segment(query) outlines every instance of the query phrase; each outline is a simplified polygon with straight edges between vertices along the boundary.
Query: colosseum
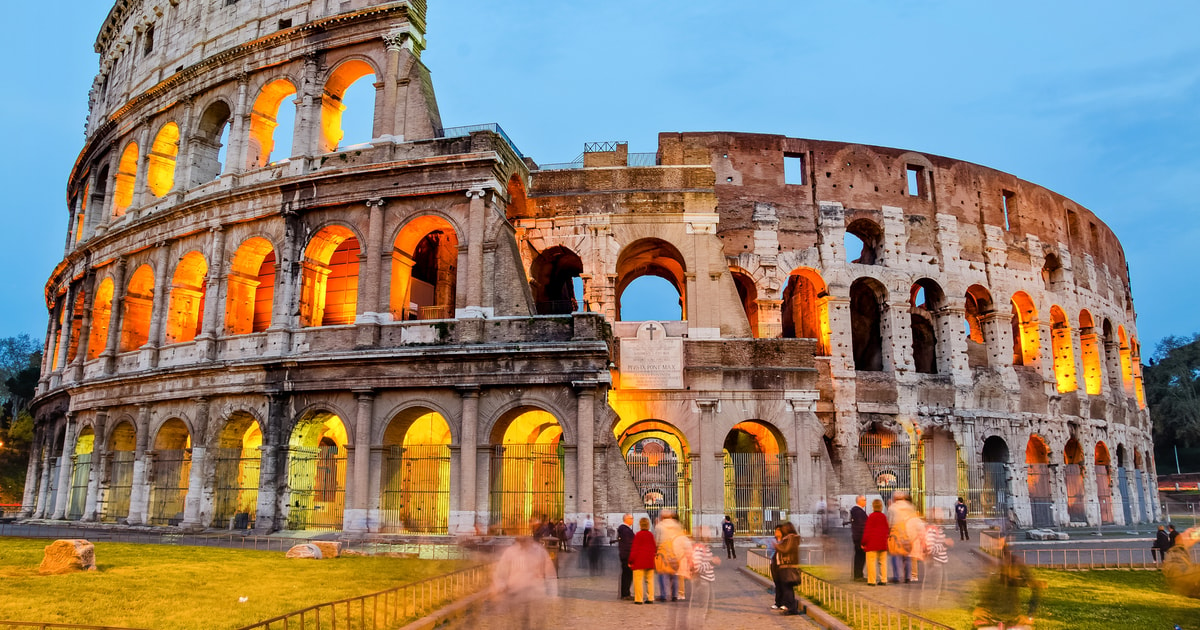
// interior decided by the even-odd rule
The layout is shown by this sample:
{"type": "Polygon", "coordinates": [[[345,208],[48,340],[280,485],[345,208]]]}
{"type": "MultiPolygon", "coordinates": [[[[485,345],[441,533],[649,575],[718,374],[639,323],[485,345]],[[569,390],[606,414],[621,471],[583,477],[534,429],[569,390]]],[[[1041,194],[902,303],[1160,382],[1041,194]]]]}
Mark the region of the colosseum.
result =
{"type": "Polygon", "coordinates": [[[328,530],[353,535],[515,535],[542,517],[613,522],[627,511],[678,510],[696,535],[710,536],[727,513],[742,534],[761,534],[784,518],[811,532],[849,507],[854,496],[910,491],[925,514],[945,518],[960,495],[975,516],[1029,527],[1144,523],[1159,514],[1126,258],[1116,237],[1091,211],[1043,187],[973,163],[897,149],[760,134],[662,132],[655,153],[631,153],[623,142],[590,143],[573,163],[537,164],[496,124],[445,127],[423,57],[426,0],[118,0],[101,27],[85,142],[67,182],[68,229],[64,256],[45,285],[49,322],[24,502],[24,517],[198,530],[328,530]],[[635,282],[652,286],[629,301],[659,301],[670,314],[639,322],[622,298],[635,282]],[[348,145],[342,123],[356,115],[372,123],[370,138],[348,145]],[[351,109],[346,93],[356,85],[374,93],[373,111],[351,109]]]}

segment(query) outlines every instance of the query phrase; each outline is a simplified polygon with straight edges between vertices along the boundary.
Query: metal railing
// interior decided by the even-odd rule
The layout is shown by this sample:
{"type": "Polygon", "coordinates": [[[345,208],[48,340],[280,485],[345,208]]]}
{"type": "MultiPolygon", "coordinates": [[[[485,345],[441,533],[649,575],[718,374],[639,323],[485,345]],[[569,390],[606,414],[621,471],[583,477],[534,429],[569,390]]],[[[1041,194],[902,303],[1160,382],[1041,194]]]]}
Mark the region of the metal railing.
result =
{"type": "MultiPolygon", "coordinates": [[[[919,629],[954,630],[950,627],[860,595],[851,590],[840,587],[800,570],[799,594],[818,605],[827,612],[839,617],[857,630],[892,629],[919,629]]],[[[747,567],[760,574],[769,577],[767,557],[757,550],[749,550],[747,567]]]]}
{"type": "Polygon", "coordinates": [[[453,601],[477,592],[486,586],[490,579],[491,565],[480,565],[467,569],[367,595],[324,603],[252,624],[238,630],[359,630],[397,627],[401,622],[417,619],[453,601]]]}
{"type": "Polygon", "coordinates": [[[499,124],[495,123],[489,123],[487,124],[473,125],[445,128],[441,129],[438,137],[445,138],[469,137],[473,132],[488,131],[496,134],[502,138],[519,158],[524,159],[524,156],[516,145],[499,124]]]}
{"type": "MultiPolygon", "coordinates": [[[[1012,553],[1019,558],[1027,565],[1033,567],[1051,569],[1134,569],[1157,570],[1161,563],[1155,560],[1151,549],[1147,547],[1137,548],[1100,548],[1090,549],[1086,548],[1064,549],[1013,549],[1012,553]]],[[[1193,548],[1192,555],[1196,559],[1197,549],[1193,548]]]]}
{"type": "Polygon", "coordinates": [[[657,166],[657,153],[629,153],[627,156],[627,166],[632,167],[646,167],[657,166]]]}
{"type": "Polygon", "coordinates": [[[138,630],[128,628],[108,626],[86,625],[67,624],[32,622],[0,621],[0,628],[13,628],[21,630],[44,630],[57,629],[80,630],[138,630]]]}

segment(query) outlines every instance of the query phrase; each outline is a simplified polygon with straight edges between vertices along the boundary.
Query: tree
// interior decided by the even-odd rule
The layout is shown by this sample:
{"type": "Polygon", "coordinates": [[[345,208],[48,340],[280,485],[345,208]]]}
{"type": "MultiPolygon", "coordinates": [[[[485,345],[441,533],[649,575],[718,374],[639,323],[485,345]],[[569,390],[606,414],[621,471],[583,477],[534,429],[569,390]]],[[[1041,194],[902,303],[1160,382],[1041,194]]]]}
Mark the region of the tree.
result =
{"type": "Polygon", "coordinates": [[[27,334],[21,334],[14,337],[0,338],[0,404],[2,408],[0,415],[0,426],[6,426],[11,419],[16,417],[24,410],[35,395],[40,372],[42,354],[40,341],[33,339],[27,334]]]}
{"type": "Polygon", "coordinates": [[[1177,444],[1183,447],[1200,446],[1200,332],[1189,337],[1169,336],[1162,340],[1156,348],[1153,358],[1144,371],[1144,382],[1147,400],[1154,425],[1155,441],[1157,445],[1177,444]]]}

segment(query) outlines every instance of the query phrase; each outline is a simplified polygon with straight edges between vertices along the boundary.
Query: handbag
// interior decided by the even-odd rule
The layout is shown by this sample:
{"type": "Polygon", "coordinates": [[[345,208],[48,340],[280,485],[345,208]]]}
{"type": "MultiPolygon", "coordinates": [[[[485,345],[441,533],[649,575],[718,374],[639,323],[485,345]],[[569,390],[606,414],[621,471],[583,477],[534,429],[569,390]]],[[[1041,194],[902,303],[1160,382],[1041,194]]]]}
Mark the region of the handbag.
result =
{"type": "Polygon", "coordinates": [[[897,536],[893,535],[889,535],[888,540],[888,550],[889,555],[903,556],[907,556],[910,554],[910,550],[904,548],[903,544],[897,536]]]}
{"type": "Polygon", "coordinates": [[[663,553],[656,553],[655,558],[655,570],[657,573],[668,574],[675,574],[677,569],[670,564],[663,553]]]}
{"type": "Polygon", "coordinates": [[[778,575],[780,582],[787,584],[796,584],[800,582],[800,575],[799,570],[796,566],[785,565],[778,568],[778,575]]]}

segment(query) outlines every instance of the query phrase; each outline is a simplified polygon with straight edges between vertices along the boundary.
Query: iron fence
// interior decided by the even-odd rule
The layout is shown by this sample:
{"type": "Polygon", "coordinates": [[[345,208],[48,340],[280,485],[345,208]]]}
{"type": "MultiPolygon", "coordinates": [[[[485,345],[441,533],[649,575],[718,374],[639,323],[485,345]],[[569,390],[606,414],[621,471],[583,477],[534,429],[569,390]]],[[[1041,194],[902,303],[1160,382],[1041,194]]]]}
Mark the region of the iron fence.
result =
{"type": "Polygon", "coordinates": [[[527,535],[531,533],[530,523],[532,518],[556,520],[563,518],[564,501],[563,482],[563,452],[560,445],[532,444],[495,446],[491,454],[489,508],[490,531],[496,535],[527,535]]]}
{"type": "Polygon", "coordinates": [[[69,520],[77,520],[83,516],[85,508],[93,455],[89,453],[75,454],[71,477],[71,484],[66,515],[69,520]]]}
{"type": "Polygon", "coordinates": [[[1033,527],[1050,527],[1054,526],[1053,511],[1053,501],[1051,491],[1052,474],[1049,464],[1027,464],[1027,480],[1028,496],[1031,512],[1031,519],[1033,527]]]}
{"type": "Polygon", "coordinates": [[[776,523],[787,519],[789,508],[789,463],[786,455],[763,453],[726,453],[724,457],[724,503],[726,512],[733,517],[737,531],[750,535],[766,535],[772,533],[776,523]]]}
{"type": "Polygon", "coordinates": [[[443,138],[469,137],[474,132],[485,131],[489,131],[498,135],[509,145],[518,158],[524,159],[523,155],[516,145],[506,133],[500,125],[496,123],[454,127],[441,129],[438,137],[443,138]]]}
{"type": "Polygon", "coordinates": [[[334,446],[325,445],[318,449],[295,447],[290,448],[289,471],[288,530],[339,530],[343,525],[347,457],[334,446]]]}
{"type": "Polygon", "coordinates": [[[0,628],[12,628],[20,630],[48,630],[55,629],[78,630],[138,630],[128,628],[109,626],[65,624],[34,622],[4,621],[0,621],[0,628]]]}
{"type": "Polygon", "coordinates": [[[191,466],[191,453],[187,450],[160,450],[153,453],[151,458],[149,482],[151,488],[149,522],[153,525],[178,525],[183,519],[186,495],[188,491],[191,466]]]}
{"type": "Polygon", "coordinates": [[[450,448],[446,445],[414,445],[410,446],[390,446],[385,455],[382,481],[381,518],[382,532],[395,532],[446,533],[448,529],[450,469],[450,448]]]}
{"type": "Polygon", "coordinates": [[[1087,523],[1085,496],[1084,488],[1085,484],[1082,464],[1065,464],[1063,468],[1067,497],[1068,516],[1071,523],[1087,523]]]}
{"type": "Polygon", "coordinates": [[[651,519],[655,522],[662,510],[674,510],[678,515],[680,523],[690,530],[692,513],[691,506],[691,493],[692,483],[689,460],[685,457],[679,457],[673,452],[644,452],[628,452],[625,459],[634,483],[642,498],[643,504],[651,519]]]}
{"type": "Polygon", "coordinates": [[[133,481],[133,470],[135,455],[135,451],[117,451],[112,453],[112,457],[109,472],[108,485],[101,519],[107,522],[115,522],[120,518],[124,518],[129,515],[133,481]]]}
{"type": "Polygon", "coordinates": [[[490,580],[491,565],[480,565],[441,576],[367,595],[320,604],[243,627],[238,630],[378,630],[398,627],[404,621],[417,619],[451,602],[477,592],[486,587],[490,580]]]}
{"type": "MultiPolygon", "coordinates": [[[[801,568],[800,573],[801,580],[797,588],[800,595],[820,606],[824,610],[840,618],[857,630],[894,629],[919,629],[952,630],[951,626],[941,624],[861,595],[849,589],[843,588],[816,577],[801,568]]],[[[761,551],[751,549],[748,555],[747,568],[769,578],[769,561],[761,551]]]]}
{"type": "Polygon", "coordinates": [[[254,527],[256,516],[261,467],[261,455],[256,448],[250,456],[242,447],[234,448],[215,448],[210,451],[213,463],[214,475],[213,502],[213,527],[220,527],[227,524],[229,529],[248,529],[254,527]]]}
{"type": "Polygon", "coordinates": [[[1114,522],[1112,506],[1112,483],[1109,465],[1095,465],[1095,470],[1098,498],[1100,510],[1100,517],[1102,524],[1111,524],[1114,522]]]}
{"type": "MultiPolygon", "coordinates": [[[[1156,570],[1161,565],[1148,546],[1136,548],[1090,548],[1052,549],[1013,549],[1012,553],[1029,566],[1050,569],[1078,570],[1093,569],[1133,569],[1156,570]]],[[[1200,561],[1200,548],[1192,548],[1193,560],[1200,561]]]]}

